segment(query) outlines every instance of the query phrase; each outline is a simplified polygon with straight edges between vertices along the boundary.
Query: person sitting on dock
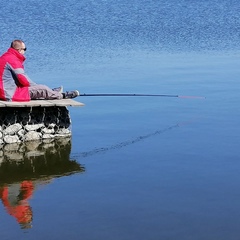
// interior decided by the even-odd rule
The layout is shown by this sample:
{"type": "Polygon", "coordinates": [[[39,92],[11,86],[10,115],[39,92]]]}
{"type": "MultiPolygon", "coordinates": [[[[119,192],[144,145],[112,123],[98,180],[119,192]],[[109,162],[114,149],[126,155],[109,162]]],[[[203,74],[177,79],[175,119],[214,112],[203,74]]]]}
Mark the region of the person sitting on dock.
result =
{"type": "Polygon", "coordinates": [[[24,42],[21,40],[14,40],[11,44],[10,48],[0,57],[0,100],[9,101],[23,101],[38,100],[42,99],[47,100],[59,99],[72,98],[79,96],[79,92],[76,90],[63,93],[63,88],[61,87],[56,88],[52,89],[45,85],[41,85],[34,82],[25,74],[24,68],[23,64],[26,59],[24,55],[27,49],[24,42]]]}

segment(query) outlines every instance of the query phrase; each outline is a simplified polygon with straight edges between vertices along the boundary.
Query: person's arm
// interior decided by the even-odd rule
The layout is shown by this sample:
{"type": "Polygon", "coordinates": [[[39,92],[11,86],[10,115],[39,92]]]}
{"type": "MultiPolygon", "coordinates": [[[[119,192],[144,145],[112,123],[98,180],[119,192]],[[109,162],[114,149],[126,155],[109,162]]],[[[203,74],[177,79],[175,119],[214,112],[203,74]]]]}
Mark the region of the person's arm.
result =
{"type": "Polygon", "coordinates": [[[12,68],[14,67],[11,68],[14,75],[15,76],[16,76],[17,83],[16,84],[22,87],[27,87],[35,85],[38,85],[30,79],[25,72],[23,68],[12,68]]]}

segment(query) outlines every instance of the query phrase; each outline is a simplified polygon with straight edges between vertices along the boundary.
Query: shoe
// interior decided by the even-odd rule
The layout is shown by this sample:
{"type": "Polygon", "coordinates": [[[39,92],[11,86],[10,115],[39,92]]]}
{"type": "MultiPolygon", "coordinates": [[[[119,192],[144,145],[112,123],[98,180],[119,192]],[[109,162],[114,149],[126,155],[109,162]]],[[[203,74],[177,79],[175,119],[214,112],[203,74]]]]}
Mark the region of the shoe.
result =
{"type": "Polygon", "coordinates": [[[74,98],[80,95],[79,91],[75,90],[73,91],[67,91],[64,95],[66,96],[63,98],[69,99],[70,98],[74,98]]]}
{"type": "Polygon", "coordinates": [[[54,88],[51,90],[61,93],[63,93],[63,86],[59,86],[61,87],[54,88]]]}

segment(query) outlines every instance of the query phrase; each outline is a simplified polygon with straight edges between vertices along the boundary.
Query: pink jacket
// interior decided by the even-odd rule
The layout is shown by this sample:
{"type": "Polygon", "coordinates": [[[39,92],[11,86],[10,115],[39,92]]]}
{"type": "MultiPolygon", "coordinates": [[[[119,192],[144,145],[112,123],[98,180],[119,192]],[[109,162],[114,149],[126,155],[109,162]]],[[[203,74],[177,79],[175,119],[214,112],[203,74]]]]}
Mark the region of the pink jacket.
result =
{"type": "Polygon", "coordinates": [[[24,69],[23,62],[25,61],[25,57],[16,50],[12,48],[9,48],[0,58],[0,100],[9,101],[29,101],[30,99],[29,88],[31,81],[28,76],[24,73],[24,69]]]}

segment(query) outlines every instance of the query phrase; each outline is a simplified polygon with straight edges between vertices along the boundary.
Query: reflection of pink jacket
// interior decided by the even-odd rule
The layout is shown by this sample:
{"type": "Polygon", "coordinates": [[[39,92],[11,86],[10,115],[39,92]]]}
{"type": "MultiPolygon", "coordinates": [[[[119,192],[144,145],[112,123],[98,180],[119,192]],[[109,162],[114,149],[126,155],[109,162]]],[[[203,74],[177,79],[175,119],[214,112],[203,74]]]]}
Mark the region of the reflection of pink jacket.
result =
{"type": "Polygon", "coordinates": [[[30,96],[28,87],[30,86],[31,81],[28,77],[24,72],[24,68],[23,63],[25,61],[25,57],[16,50],[12,48],[9,48],[8,51],[3,54],[0,58],[0,99],[6,101],[28,101],[30,100],[30,96]]]}
{"type": "Polygon", "coordinates": [[[30,206],[29,205],[27,200],[31,197],[33,193],[34,187],[31,181],[22,181],[20,190],[21,198],[17,205],[12,206],[9,201],[8,198],[8,189],[7,187],[3,187],[0,191],[0,197],[7,211],[11,216],[15,217],[19,224],[23,224],[30,223],[32,220],[32,211],[30,206]]]}

